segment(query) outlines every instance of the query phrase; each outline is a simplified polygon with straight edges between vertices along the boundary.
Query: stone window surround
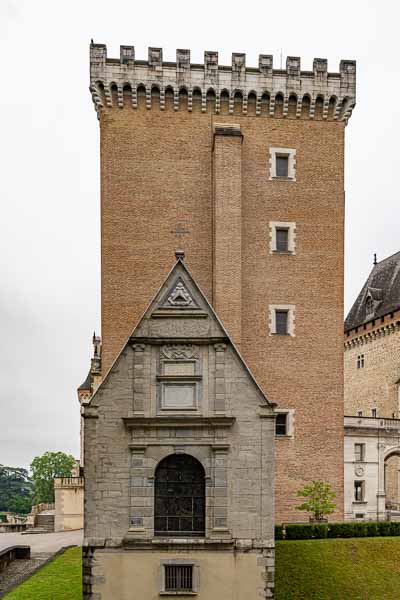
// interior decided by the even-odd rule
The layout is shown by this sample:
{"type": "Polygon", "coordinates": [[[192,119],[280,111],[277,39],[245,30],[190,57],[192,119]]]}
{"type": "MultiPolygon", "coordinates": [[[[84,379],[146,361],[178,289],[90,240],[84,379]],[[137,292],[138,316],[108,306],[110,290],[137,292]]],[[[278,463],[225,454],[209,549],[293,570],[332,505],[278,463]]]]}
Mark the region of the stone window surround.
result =
{"type": "Polygon", "coordinates": [[[289,254],[296,255],[296,222],[277,222],[269,222],[270,242],[270,254],[289,254]],[[277,249],[276,234],[276,230],[281,228],[288,230],[288,252],[278,251],[277,249]]]}
{"type": "Polygon", "coordinates": [[[277,305],[269,305],[269,336],[278,335],[276,332],[276,324],[275,315],[276,311],[288,311],[288,331],[286,335],[282,335],[282,337],[295,337],[295,305],[289,304],[281,304],[277,305]]]}
{"type": "Polygon", "coordinates": [[[199,565],[194,559],[175,558],[173,559],[161,559],[160,564],[159,575],[160,587],[159,596],[189,596],[198,594],[200,586],[199,565]],[[189,592],[185,591],[165,591],[165,567],[170,565],[181,566],[192,566],[193,569],[192,574],[192,591],[189,592]]]}
{"type": "MultiPolygon", "coordinates": [[[[200,413],[202,408],[202,372],[203,366],[201,352],[197,355],[193,355],[189,352],[189,356],[181,355],[170,358],[162,357],[160,352],[157,359],[157,383],[156,400],[157,414],[173,413],[180,414],[191,413],[195,412],[200,413]],[[185,383],[194,385],[194,405],[191,407],[166,407],[163,405],[164,401],[165,385],[184,385],[185,383]],[[187,365],[191,363],[194,367],[194,375],[165,375],[164,365],[181,364],[187,365]]],[[[176,344],[177,348],[185,349],[186,344],[176,344]]]]}
{"type": "Polygon", "coordinates": [[[269,180],[296,181],[296,151],[295,149],[276,147],[270,147],[269,150],[270,155],[269,159],[270,173],[269,180]],[[276,171],[276,156],[288,156],[288,176],[286,177],[277,176],[276,171]]]}
{"type": "Polygon", "coordinates": [[[284,435],[276,435],[275,433],[275,439],[282,439],[293,438],[294,436],[294,420],[295,410],[293,409],[285,409],[275,408],[275,413],[282,414],[286,414],[287,416],[287,433],[284,435]]]}

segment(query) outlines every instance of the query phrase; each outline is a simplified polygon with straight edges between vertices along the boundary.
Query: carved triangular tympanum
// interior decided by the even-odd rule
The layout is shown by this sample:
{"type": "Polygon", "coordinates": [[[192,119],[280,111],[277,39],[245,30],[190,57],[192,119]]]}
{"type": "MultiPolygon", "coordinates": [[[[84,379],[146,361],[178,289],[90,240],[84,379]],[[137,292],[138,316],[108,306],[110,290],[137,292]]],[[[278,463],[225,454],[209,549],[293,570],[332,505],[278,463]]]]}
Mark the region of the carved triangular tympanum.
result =
{"type": "Polygon", "coordinates": [[[160,308],[198,308],[198,304],[191,295],[181,277],[179,277],[170,288],[160,304],[160,308]]]}

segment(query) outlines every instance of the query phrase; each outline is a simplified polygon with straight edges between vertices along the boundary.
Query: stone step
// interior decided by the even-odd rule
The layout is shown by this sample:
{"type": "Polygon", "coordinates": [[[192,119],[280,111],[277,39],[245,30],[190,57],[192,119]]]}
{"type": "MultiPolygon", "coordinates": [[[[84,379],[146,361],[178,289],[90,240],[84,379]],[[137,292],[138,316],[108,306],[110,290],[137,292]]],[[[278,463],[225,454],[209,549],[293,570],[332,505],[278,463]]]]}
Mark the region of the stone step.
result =
{"type": "Polygon", "coordinates": [[[39,528],[44,529],[48,531],[54,531],[54,515],[44,514],[39,514],[36,518],[36,527],[39,528]]]}
{"type": "Polygon", "coordinates": [[[41,534],[45,534],[49,533],[49,530],[47,529],[36,527],[34,528],[32,528],[28,529],[20,534],[23,535],[41,534]]]}

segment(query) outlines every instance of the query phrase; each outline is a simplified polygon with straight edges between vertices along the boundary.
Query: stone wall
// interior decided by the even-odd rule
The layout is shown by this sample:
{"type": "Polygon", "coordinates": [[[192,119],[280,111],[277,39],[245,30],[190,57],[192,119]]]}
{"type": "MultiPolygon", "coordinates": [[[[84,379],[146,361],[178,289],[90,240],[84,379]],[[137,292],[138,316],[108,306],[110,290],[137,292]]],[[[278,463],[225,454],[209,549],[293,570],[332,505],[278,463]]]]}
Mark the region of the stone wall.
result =
{"type": "Polygon", "coordinates": [[[242,597],[251,589],[253,596],[271,598],[273,593],[274,513],[274,412],[183,264],[179,260],[88,406],[83,409],[85,432],[85,581],[87,598],[108,597],[111,591],[124,599],[136,568],[145,563],[144,577],[153,580],[140,595],[144,600],[152,598],[159,588],[160,552],[169,560],[178,552],[180,559],[196,561],[201,573],[200,597],[211,600],[217,596],[226,574],[221,572],[221,583],[215,579],[217,570],[226,568],[231,572],[242,597]],[[154,498],[156,468],[162,459],[173,454],[187,454],[197,459],[205,470],[206,533],[198,538],[154,535],[154,498]],[[173,376],[164,374],[162,364],[186,364],[188,360],[195,366],[194,379],[197,397],[196,405],[190,410],[164,410],[162,406],[162,382],[173,376]],[[188,300],[188,306],[171,303],[178,284],[188,300]],[[257,573],[257,578],[241,578],[247,562],[249,570],[257,573]],[[114,560],[119,564],[118,573],[112,566],[114,560]]]}
{"type": "Polygon", "coordinates": [[[366,416],[372,416],[372,410],[376,408],[377,416],[400,418],[399,408],[400,352],[400,310],[392,314],[375,320],[350,331],[345,336],[345,350],[344,354],[345,374],[345,413],[349,415],[355,415],[360,411],[366,416]],[[364,367],[358,368],[358,359],[362,355],[364,367]]]}

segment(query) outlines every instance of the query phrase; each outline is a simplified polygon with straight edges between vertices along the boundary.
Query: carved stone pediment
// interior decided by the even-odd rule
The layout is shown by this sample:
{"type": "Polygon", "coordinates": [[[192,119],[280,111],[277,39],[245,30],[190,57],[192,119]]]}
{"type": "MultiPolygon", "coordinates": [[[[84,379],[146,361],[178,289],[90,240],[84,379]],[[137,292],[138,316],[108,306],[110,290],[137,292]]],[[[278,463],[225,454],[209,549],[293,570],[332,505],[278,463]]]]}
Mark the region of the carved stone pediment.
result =
{"type": "Polygon", "coordinates": [[[167,344],[162,346],[160,352],[160,356],[162,359],[173,360],[182,360],[199,359],[199,351],[198,347],[192,344],[167,344]]]}

